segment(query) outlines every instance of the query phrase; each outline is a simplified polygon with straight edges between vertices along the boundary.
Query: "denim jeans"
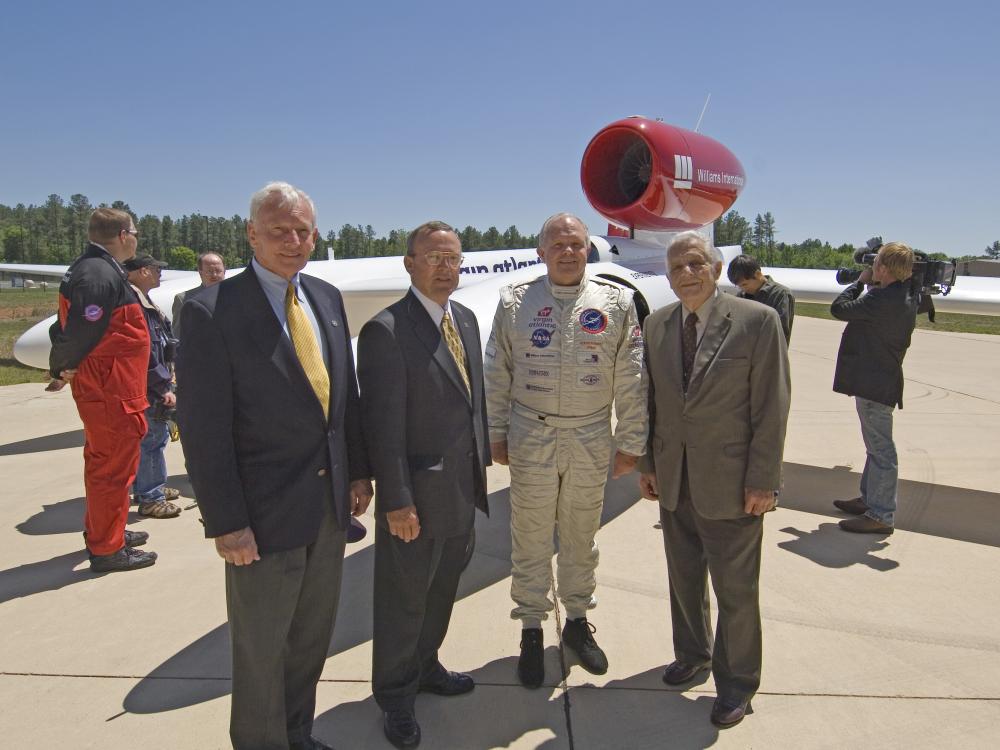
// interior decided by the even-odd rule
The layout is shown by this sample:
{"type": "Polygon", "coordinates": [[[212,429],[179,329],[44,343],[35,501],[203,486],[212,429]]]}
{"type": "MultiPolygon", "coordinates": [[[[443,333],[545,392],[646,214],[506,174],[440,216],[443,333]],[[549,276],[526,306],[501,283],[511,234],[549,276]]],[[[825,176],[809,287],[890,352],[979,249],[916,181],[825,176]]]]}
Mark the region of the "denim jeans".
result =
{"type": "Polygon", "coordinates": [[[160,502],[165,500],[164,489],[167,479],[167,472],[164,454],[164,450],[169,440],[169,431],[167,422],[153,420],[153,406],[146,410],[148,429],[140,444],[140,461],[133,488],[133,493],[138,503],[160,502]]]}
{"type": "Polygon", "coordinates": [[[865,515],[888,526],[893,526],[897,500],[898,460],[892,436],[893,416],[893,407],[856,396],[856,404],[867,454],[866,461],[860,484],[861,497],[869,509],[865,515]]]}

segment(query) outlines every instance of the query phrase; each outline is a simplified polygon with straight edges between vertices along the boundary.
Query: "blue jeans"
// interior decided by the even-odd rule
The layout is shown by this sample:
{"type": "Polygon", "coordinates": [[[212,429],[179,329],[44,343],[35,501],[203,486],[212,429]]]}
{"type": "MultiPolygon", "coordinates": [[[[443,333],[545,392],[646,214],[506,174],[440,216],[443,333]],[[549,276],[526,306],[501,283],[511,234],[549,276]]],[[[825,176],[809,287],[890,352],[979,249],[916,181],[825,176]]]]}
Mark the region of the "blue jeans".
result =
{"type": "Polygon", "coordinates": [[[165,500],[164,489],[167,479],[167,472],[164,454],[164,450],[169,440],[169,431],[167,422],[153,420],[153,406],[146,410],[148,429],[140,444],[140,461],[133,487],[133,493],[138,503],[161,502],[165,500]]]}
{"type": "Polygon", "coordinates": [[[860,484],[861,497],[868,509],[865,515],[888,526],[893,526],[897,500],[898,460],[892,436],[893,416],[893,407],[856,396],[856,404],[867,454],[866,461],[860,484]]]}

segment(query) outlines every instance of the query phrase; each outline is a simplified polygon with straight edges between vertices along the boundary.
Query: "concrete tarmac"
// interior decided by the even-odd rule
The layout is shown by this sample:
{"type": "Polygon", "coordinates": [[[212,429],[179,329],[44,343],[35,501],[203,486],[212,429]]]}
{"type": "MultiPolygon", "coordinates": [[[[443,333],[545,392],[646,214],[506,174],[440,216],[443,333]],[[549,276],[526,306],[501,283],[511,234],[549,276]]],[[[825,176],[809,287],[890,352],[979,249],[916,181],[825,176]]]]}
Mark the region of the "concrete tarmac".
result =
{"type": "MultiPolygon", "coordinates": [[[[841,323],[799,317],[791,344],[793,394],[781,507],[766,518],[761,593],[764,624],[764,678],[751,715],[736,728],[719,731],[708,722],[715,686],[706,672],[692,685],[670,689],[659,679],[672,654],[665,564],[656,505],[638,498],[635,474],[609,484],[600,542],[599,606],[590,616],[611,665],[607,676],[589,676],[559,644],[560,618],[545,622],[547,681],[540,690],[528,691],[517,684],[518,625],[510,620],[508,476],[503,466],[490,469],[492,516],[479,518],[477,551],[465,575],[441,661],[449,668],[473,674],[476,691],[453,699],[421,694],[416,707],[427,750],[678,748],[992,748],[1000,746],[1000,481],[998,452],[1000,337],[917,331],[906,360],[905,408],[895,414],[901,480],[897,531],[890,537],[856,536],[839,531],[833,499],[855,497],[865,454],[852,399],[830,392],[841,323]]],[[[223,564],[202,534],[178,443],[167,448],[170,484],[182,490],[185,513],[171,521],[132,517],[130,528],[146,530],[160,560],[151,568],[123,574],[90,574],[83,545],[82,429],[69,393],[48,394],[34,384],[0,388],[0,737],[0,747],[101,748],[228,748],[229,648],[223,592],[223,564]]],[[[370,689],[372,534],[348,549],[340,612],[319,691],[315,735],[338,748],[389,748],[370,689]]]]}

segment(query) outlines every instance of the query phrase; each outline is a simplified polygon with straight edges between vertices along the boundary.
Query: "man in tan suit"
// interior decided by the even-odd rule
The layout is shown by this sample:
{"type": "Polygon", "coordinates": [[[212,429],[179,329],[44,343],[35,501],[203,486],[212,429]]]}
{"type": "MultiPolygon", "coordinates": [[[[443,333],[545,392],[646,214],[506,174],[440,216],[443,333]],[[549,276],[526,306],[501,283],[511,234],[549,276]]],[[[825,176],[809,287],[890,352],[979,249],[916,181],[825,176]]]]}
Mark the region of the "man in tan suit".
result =
{"type": "Polygon", "coordinates": [[[650,447],[640,463],[643,496],[659,501],[669,578],[675,661],[666,668],[663,678],[670,685],[687,683],[710,664],[718,693],[711,715],[712,724],[724,728],[741,722],[761,681],[761,630],[758,589],[762,534],[762,514],[774,508],[781,477],[781,463],[790,396],[790,383],[786,343],[777,313],[769,307],[721,293],[717,288],[723,260],[705,237],[690,231],[674,239],[667,252],[667,279],[680,301],[652,313],[643,324],[649,380],[650,447]],[[720,611],[713,645],[706,577],[710,572],[720,611]]]}

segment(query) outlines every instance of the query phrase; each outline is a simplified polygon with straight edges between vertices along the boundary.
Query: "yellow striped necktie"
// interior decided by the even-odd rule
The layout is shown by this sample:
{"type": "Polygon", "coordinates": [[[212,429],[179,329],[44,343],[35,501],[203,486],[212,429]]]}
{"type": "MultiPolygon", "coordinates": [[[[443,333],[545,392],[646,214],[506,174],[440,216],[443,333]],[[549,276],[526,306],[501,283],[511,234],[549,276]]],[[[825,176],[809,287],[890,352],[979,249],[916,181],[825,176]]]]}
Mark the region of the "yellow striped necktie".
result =
{"type": "Polygon", "coordinates": [[[323,409],[324,415],[328,419],[330,387],[329,375],[322,357],[322,352],[311,324],[300,304],[293,284],[289,283],[285,297],[285,307],[288,329],[294,348],[305,373],[323,409]]]}
{"type": "Polygon", "coordinates": [[[466,389],[467,393],[471,398],[471,386],[467,370],[465,353],[458,335],[457,331],[452,323],[449,313],[446,311],[442,320],[441,327],[442,333],[451,355],[457,366],[466,389]]]}

